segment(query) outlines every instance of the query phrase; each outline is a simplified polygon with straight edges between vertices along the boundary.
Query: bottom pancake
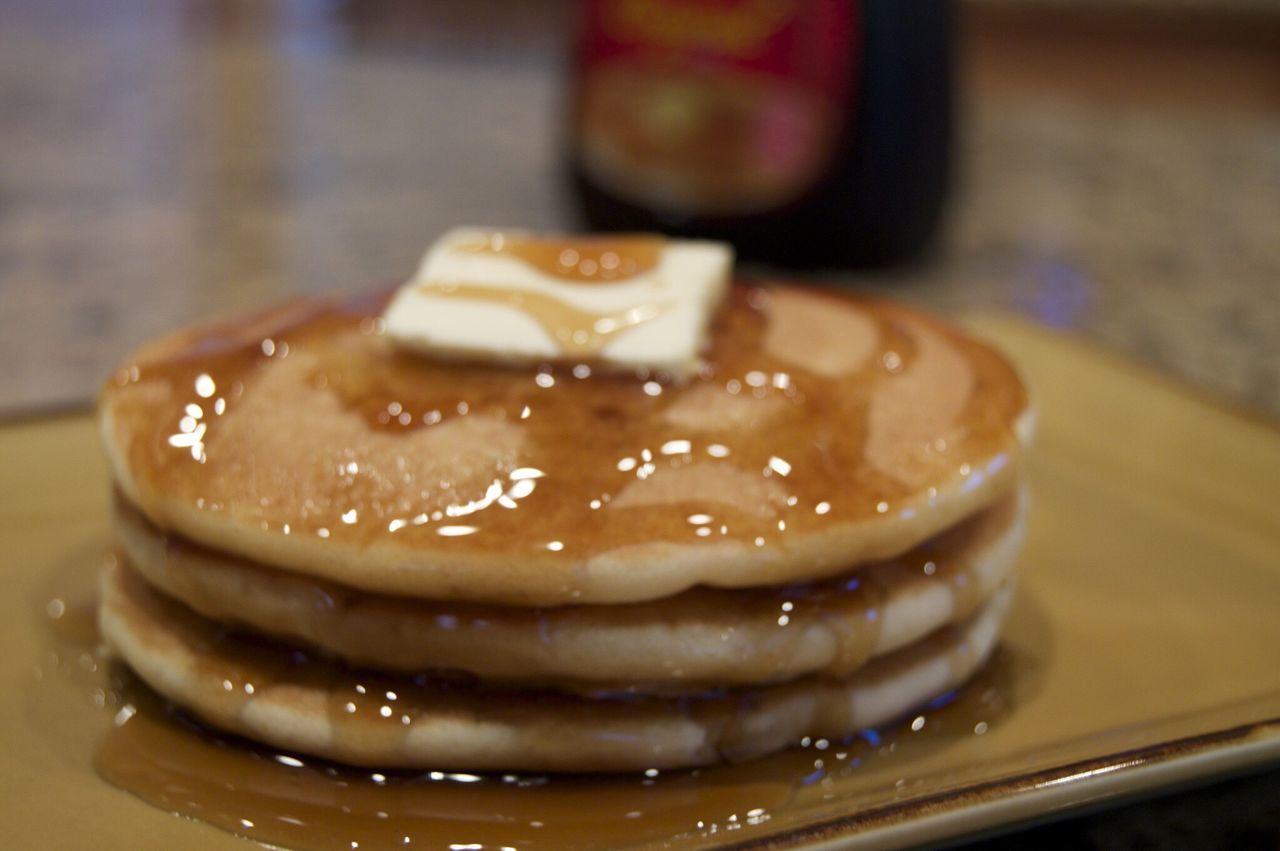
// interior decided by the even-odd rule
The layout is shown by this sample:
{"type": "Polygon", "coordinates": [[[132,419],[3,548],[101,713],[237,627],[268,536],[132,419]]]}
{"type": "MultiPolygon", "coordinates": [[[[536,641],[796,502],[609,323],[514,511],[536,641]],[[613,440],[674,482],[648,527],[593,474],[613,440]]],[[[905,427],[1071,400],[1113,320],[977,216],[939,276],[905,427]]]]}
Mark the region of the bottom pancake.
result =
{"type": "Polygon", "coordinates": [[[154,591],[122,564],[114,563],[104,572],[101,626],[106,642],[150,687],[212,725],[278,747],[361,766],[463,770],[616,771],[682,767],[753,758],[783,748],[805,736],[832,739],[894,719],[969,679],[994,648],[1012,590],[1006,585],[971,619],[875,660],[850,677],[835,680],[810,676],[779,685],[674,698],[603,695],[595,698],[550,691],[523,690],[351,669],[285,646],[230,633],[154,591]]]}

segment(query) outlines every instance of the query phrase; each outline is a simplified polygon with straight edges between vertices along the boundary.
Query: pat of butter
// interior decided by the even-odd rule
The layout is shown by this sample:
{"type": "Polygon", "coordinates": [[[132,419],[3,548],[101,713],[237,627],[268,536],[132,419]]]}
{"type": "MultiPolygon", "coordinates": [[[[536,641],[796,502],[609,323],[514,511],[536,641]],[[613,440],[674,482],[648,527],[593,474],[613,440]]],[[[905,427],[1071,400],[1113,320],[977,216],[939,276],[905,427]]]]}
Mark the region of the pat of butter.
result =
{"type": "Polygon", "coordinates": [[[712,314],[727,290],[733,259],[731,248],[720,243],[674,240],[654,235],[554,237],[515,231],[456,229],[443,236],[428,251],[416,275],[398,291],[383,316],[391,340],[406,348],[434,356],[511,363],[553,361],[625,369],[649,369],[683,377],[696,371],[712,314]]]}

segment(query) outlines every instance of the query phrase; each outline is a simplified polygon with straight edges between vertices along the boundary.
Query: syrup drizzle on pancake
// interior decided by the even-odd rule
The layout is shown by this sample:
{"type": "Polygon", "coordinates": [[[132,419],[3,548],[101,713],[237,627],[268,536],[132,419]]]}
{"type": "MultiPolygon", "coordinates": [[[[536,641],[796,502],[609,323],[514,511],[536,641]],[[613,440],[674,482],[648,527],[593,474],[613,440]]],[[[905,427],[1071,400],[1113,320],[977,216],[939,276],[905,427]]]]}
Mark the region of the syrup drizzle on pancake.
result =
{"type": "MultiPolygon", "coordinates": [[[[279,535],[301,535],[371,546],[386,543],[424,551],[525,557],[538,566],[557,556],[576,563],[593,555],[653,543],[786,550],[788,540],[845,523],[914,511],[931,494],[928,483],[959,475],[970,486],[1004,466],[1017,445],[1011,427],[1028,402],[1013,370],[994,352],[905,307],[799,291],[737,287],[716,317],[706,369],[691,385],[672,387],[657,376],[593,377],[585,366],[527,371],[434,362],[393,350],[377,331],[382,298],[305,304],[252,321],[197,329],[154,347],[106,389],[127,441],[122,454],[141,488],[279,535]],[[859,314],[849,332],[869,355],[822,360],[770,329],[769,311],[793,300],[859,314]],[[760,494],[743,500],[746,489],[716,485],[715,468],[757,481],[760,494]],[[919,408],[936,397],[946,401],[940,411],[912,425],[919,408]],[[677,414],[694,394],[702,395],[695,420],[677,414]],[[667,476],[686,477],[679,488],[661,485],[667,476]],[[654,490],[657,498],[621,497],[654,490]]],[[[791,340],[805,331],[791,322],[791,340]]]]}
{"type": "Polygon", "coordinates": [[[609,341],[623,332],[657,318],[670,310],[673,304],[650,301],[642,306],[609,313],[594,312],[576,307],[562,299],[536,292],[517,289],[504,289],[465,283],[430,283],[421,284],[418,290],[435,298],[455,298],[465,301],[493,302],[516,308],[539,324],[560,347],[566,359],[582,358],[589,359],[599,355],[609,341]]]}
{"type": "Polygon", "coordinates": [[[657,266],[666,242],[665,238],[649,235],[622,235],[603,237],[577,236],[562,239],[530,238],[511,233],[496,233],[489,238],[460,243],[456,249],[472,253],[511,257],[550,277],[581,283],[622,281],[649,272],[657,266]]]}

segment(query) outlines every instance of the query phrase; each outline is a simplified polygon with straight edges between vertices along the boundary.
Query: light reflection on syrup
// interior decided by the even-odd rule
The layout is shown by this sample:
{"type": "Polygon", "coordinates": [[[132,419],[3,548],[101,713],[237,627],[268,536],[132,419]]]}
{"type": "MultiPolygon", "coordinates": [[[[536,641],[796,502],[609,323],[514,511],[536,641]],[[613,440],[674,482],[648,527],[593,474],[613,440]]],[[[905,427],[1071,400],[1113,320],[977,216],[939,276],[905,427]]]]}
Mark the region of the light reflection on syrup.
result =
{"type": "MultiPolygon", "coordinates": [[[[463,364],[437,364],[389,350],[378,336],[380,299],[313,305],[243,328],[216,329],[189,341],[177,356],[121,369],[115,385],[127,389],[156,380],[169,382],[173,390],[161,423],[153,426],[155,405],[140,401],[127,428],[155,434],[156,448],[143,437],[131,459],[144,483],[207,511],[244,510],[241,494],[222,493],[223,483],[243,480],[231,468],[252,462],[253,432],[239,422],[235,439],[223,444],[228,427],[267,374],[294,369],[301,412],[326,404],[363,421],[332,437],[364,454],[333,459],[339,475],[308,490],[306,505],[274,503],[251,509],[270,534],[306,535],[366,545],[386,534],[460,552],[499,550],[546,557],[546,540],[562,541],[576,559],[657,539],[697,541],[682,519],[690,513],[722,514],[725,530],[700,537],[736,541],[747,547],[877,514],[908,517],[922,490],[892,478],[892,457],[869,471],[863,456],[868,407],[880,387],[911,378],[919,329],[873,302],[864,305],[878,326],[880,352],[865,369],[834,379],[785,362],[760,346],[766,322],[756,290],[736,289],[719,317],[713,350],[693,389],[716,392],[672,420],[666,415],[689,398],[690,388],[672,388],[651,377],[593,376],[585,363],[521,373],[463,364]],[[594,514],[633,479],[661,478],[664,473],[704,461],[786,485],[785,495],[797,498],[770,513],[743,512],[708,498],[700,505],[632,501],[625,516],[594,514]],[[428,469],[400,463],[424,455],[413,441],[465,418],[477,421],[461,435],[510,426],[510,458],[497,451],[459,470],[489,475],[428,477],[428,469]],[[525,466],[545,471],[535,493],[518,496],[506,474],[525,466]],[[489,509],[464,524],[439,520],[478,505],[489,509]],[[394,485],[397,493],[421,495],[412,506],[379,497],[394,485]],[[439,535],[435,526],[471,526],[485,534],[439,535]],[[532,531],[520,512],[504,512],[516,503],[540,521],[532,531]],[[647,530],[643,539],[627,539],[628,530],[647,530]]],[[[966,490],[982,490],[1010,458],[1009,422],[1026,400],[1007,367],[988,351],[965,349],[988,389],[962,411],[963,433],[934,435],[903,457],[913,465],[936,465],[962,479],[966,490]]],[[[301,427],[286,411],[264,412],[259,398],[251,420],[264,429],[301,427]]]]}
{"type": "Polygon", "coordinates": [[[846,812],[850,796],[871,796],[883,804],[911,796],[913,761],[957,742],[995,730],[1011,708],[1013,660],[1000,650],[973,682],[897,723],[840,740],[806,739],[794,750],[749,763],[690,771],[649,771],[627,776],[542,775],[432,771],[406,772],[360,770],[277,751],[212,731],[167,705],[123,668],[100,658],[93,609],[85,587],[69,588],[42,604],[49,642],[36,676],[70,679],[85,696],[86,718],[95,714],[104,730],[93,763],[106,780],[161,809],[202,821],[259,842],[306,849],[417,847],[516,848],[599,848],[624,843],[666,843],[674,847],[697,846],[709,839],[761,837],[804,819],[846,812]],[[891,781],[861,779],[869,772],[891,781]]]}

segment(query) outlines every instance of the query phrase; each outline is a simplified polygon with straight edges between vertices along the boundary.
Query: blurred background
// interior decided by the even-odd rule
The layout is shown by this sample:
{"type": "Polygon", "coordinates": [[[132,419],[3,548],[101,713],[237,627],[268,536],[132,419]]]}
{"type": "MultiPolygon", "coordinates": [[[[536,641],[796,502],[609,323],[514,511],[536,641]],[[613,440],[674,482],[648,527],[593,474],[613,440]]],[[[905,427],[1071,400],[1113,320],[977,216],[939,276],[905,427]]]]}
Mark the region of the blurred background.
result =
{"type": "MultiPolygon", "coordinates": [[[[624,156],[591,146],[642,112],[584,106],[617,36],[602,22],[583,35],[583,3],[566,0],[279,0],[0,0],[0,417],[88,408],[99,382],[131,348],[174,325],[300,294],[394,285],[409,276],[429,241],[457,223],[569,230],[592,224],[649,225],[739,237],[750,272],[882,292],[947,312],[1002,309],[1075,334],[1266,417],[1280,416],[1280,0],[868,0],[875,26],[840,31],[843,4],[813,1],[835,16],[783,71],[810,88],[760,119],[701,126],[720,147],[675,166],[617,165],[624,156]],[[733,147],[752,134],[724,128],[770,129],[761,161],[733,147]],[[844,66],[837,31],[850,43],[873,38],[878,51],[844,66]],[[798,159],[771,185],[750,183],[791,151],[798,159]],[[700,169],[748,181],[695,191],[700,169]]],[[[1276,847],[1280,833],[1280,776],[1275,773],[1094,816],[1036,838],[1047,847],[1276,847]]],[[[652,120],[688,128],[728,94],[672,106],[660,97],[652,120]]],[[[690,53],[668,50],[663,70],[723,83],[695,40],[690,53]]],[[[786,3],[750,0],[761,14],[786,3]]],[[[623,107],[644,93],[622,87],[623,107]]],[[[646,38],[675,38],[660,26],[646,38]]]]}
{"type": "MultiPolygon", "coordinates": [[[[451,225],[469,223],[565,229],[583,226],[583,196],[570,177],[582,132],[574,117],[587,49],[573,34],[584,3],[556,0],[351,1],[141,0],[0,0],[0,372],[0,412],[84,405],[114,362],[143,340],[178,323],[302,292],[337,291],[399,282],[411,272],[428,242],[451,225]]],[[[899,6],[948,14],[941,36],[929,15],[900,15],[870,35],[901,52],[927,31],[952,57],[949,174],[938,225],[885,265],[815,257],[776,256],[750,270],[883,291],[944,310],[1005,308],[1089,338],[1250,407],[1280,414],[1280,2],[1270,0],[1127,0],[1123,2],[1024,0],[913,1],[899,6]]],[[[871,163],[910,190],[915,160],[871,163]]],[[[904,70],[890,62],[864,70],[879,81],[929,60],[926,51],[904,70]]],[[[921,89],[890,80],[913,110],[921,89]]],[[[829,158],[850,157],[843,135],[829,158]]]]}

